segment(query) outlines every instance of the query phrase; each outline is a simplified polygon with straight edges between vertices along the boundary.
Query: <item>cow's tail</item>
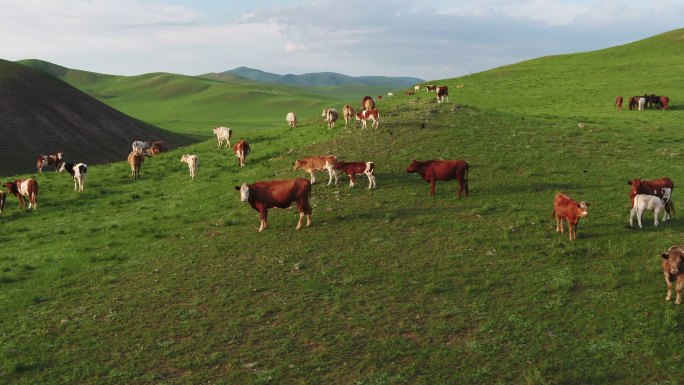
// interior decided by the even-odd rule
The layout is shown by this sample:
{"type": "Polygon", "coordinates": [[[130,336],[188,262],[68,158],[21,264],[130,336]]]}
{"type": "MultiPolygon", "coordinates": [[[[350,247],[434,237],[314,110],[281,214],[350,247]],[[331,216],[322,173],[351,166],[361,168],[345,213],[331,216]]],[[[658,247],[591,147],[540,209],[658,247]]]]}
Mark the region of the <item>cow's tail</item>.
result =
{"type": "Polygon", "coordinates": [[[468,173],[470,165],[466,162],[465,168],[464,179],[464,186],[466,195],[469,195],[468,177],[468,173]]]}

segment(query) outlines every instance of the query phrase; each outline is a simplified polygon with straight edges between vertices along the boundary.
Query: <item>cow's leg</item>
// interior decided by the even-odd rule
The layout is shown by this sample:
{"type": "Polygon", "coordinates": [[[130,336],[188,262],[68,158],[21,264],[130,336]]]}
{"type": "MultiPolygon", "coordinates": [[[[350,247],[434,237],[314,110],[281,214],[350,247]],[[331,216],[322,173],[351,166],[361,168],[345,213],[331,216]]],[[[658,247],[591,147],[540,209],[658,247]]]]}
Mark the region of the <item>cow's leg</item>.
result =
{"type": "Polygon", "coordinates": [[[268,213],[267,208],[261,208],[259,209],[260,217],[260,227],[258,231],[261,232],[267,227],[267,219],[268,213]]]}
{"type": "MultiPolygon", "coordinates": [[[[302,226],[303,221],[305,216],[305,213],[302,211],[300,211],[300,213],[298,223],[295,230],[300,230],[302,226]]],[[[308,224],[307,225],[308,227],[308,224]]]]}
{"type": "Polygon", "coordinates": [[[676,285],[676,297],[675,304],[679,305],[680,303],[681,305],[681,292],[682,288],[684,285],[684,279],[678,276],[677,278],[676,285]]]}
{"type": "Polygon", "coordinates": [[[636,208],[634,205],[630,212],[629,221],[630,228],[631,227],[633,227],[633,219],[636,214],[636,208]]]}
{"type": "Polygon", "coordinates": [[[369,189],[374,188],[375,188],[376,185],[375,180],[375,176],[370,173],[367,173],[367,175],[369,182],[369,189]]]}
{"type": "Polygon", "coordinates": [[[660,209],[658,208],[657,207],[654,211],[654,226],[658,226],[659,222],[658,220],[658,216],[660,213],[660,209]]]}
{"type": "Polygon", "coordinates": [[[430,187],[430,191],[429,195],[432,197],[434,197],[435,193],[435,185],[436,181],[434,179],[429,181],[430,187]]]}
{"type": "Polygon", "coordinates": [[[672,293],[672,283],[670,279],[670,276],[668,272],[664,272],[665,280],[666,280],[667,292],[665,300],[668,301],[672,300],[671,299],[672,293]]]}
{"type": "Polygon", "coordinates": [[[355,173],[351,172],[353,173],[349,175],[350,180],[350,184],[349,187],[354,187],[355,185],[355,173]]]}

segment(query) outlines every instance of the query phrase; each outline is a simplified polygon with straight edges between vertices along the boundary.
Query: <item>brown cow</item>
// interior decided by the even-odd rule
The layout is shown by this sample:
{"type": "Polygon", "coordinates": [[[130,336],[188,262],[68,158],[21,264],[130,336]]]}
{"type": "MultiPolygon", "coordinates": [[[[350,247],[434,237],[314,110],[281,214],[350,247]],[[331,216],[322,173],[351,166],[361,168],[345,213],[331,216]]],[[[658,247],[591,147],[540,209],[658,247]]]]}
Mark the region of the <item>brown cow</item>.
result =
{"type": "Polygon", "coordinates": [[[667,110],[669,106],[669,97],[665,96],[661,96],[660,99],[660,100],[662,107],[663,110],[667,110]]]}
{"type": "Polygon", "coordinates": [[[430,184],[430,196],[435,196],[435,184],[437,180],[449,180],[456,179],[459,185],[458,196],[460,198],[464,189],[467,196],[469,193],[467,177],[469,166],[467,162],[463,160],[436,160],[418,161],[413,159],[407,169],[406,173],[411,173],[418,172],[423,179],[430,184]]]}
{"type": "MultiPolygon", "coordinates": [[[[664,178],[653,180],[644,180],[637,178],[638,179],[629,180],[627,183],[632,186],[630,192],[631,207],[634,207],[634,197],[638,194],[654,195],[663,198],[663,188],[670,188],[671,195],[674,191],[674,184],[672,180],[668,178],[664,178]]],[[[672,200],[672,196],[666,203],[665,208],[666,212],[670,215],[674,214],[674,208],[672,200]]]]}
{"type": "Polygon", "coordinates": [[[338,159],[334,156],[312,156],[307,158],[295,161],[294,170],[303,169],[309,173],[311,178],[311,184],[315,184],[315,171],[327,170],[329,174],[329,181],[327,185],[331,185],[333,177],[334,177],[336,185],[338,183],[337,174],[334,170],[334,164],[338,159]]]}
{"type": "Polygon", "coordinates": [[[577,240],[577,229],[579,218],[586,217],[588,213],[587,210],[589,203],[584,201],[580,202],[575,201],[565,194],[559,192],[555,194],[553,206],[552,219],[556,218],[556,231],[562,233],[564,232],[562,220],[567,219],[569,230],[569,240],[577,240]]]}
{"type": "Polygon", "coordinates": [[[638,101],[641,98],[638,96],[630,96],[628,99],[628,108],[629,110],[633,110],[637,109],[638,101]]]}
{"type": "Polygon", "coordinates": [[[14,181],[7,181],[5,185],[9,193],[11,193],[17,197],[19,204],[18,208],[26,208],[26,201],[23,197],[27,198],[29,203],[28,208],[35,210],[37,207],[38,183],[33,177],[28,179],[18,179],[14,181]]]}
{"type": "Polygon", "coordinates": [[[240,191],[241,201],[248,202],[252,208],[259,212],[261,221],[260,223],[259,232],[263,231],[267,226],[268,209],[273,207],[282,208],[286,208],[290,207],[292,203],[296,203],[300,216],[296,230],[300,230],[305,215],[307,220],[307,227],[311,224],[312,212],[312,208],[310,203],[311,191],[311,184],[308,180],[301,178],[295,179],[257,182],[249,185],[244,183],[240,186],[235,186],[236,190],[240,191]]]}
{"type": "Polygon", "coordinates": [[[46,165],[53,165],[56,172],[63,161],[63,152],[59,152],[54,154],[48,155],[39,155],[36,159],[36,166],[39,173],[42,173],[42,168],[46,165]]]}
{"type": "Polygon", "coordinates": [[[448,87],[446,86],[438,86],[436,90],[437,99],[438,103],[442,103],[444,100],[445,97],[447,102],[448,102],[448,95],[449,97],[448,91],[448,87]]]}
{"type": "Polygon", "coordinates": [[[684,250],[684,245],[674,246],[668,248],[665,252],[661,254],[662,259],[661,267],[663,271],[667,287],[667,294],[665,298],[666,301],[670,301],[672,294],[672,282],[676,282],[676,297],[675,304],[681,304],[681,290],[684,285],[684,267],[682,265],[684,250]]]}
{"type": "Polygon", "coordinates": [[[426,85],[426,92],[435,92],[437,88],[437,87],[438,86],[430,84],[432,85],[426,85]]]}
{"type": "Polygon", "coordinates": [[[354,187],[355,183],[355,174],[363,174],[367,175],[369,182],[369,189],[376,187],[376,180],[374,174],[374,162],[352,162],[336,161],[334,164],[334,168],[338,170],[342,170],[350,179],[350,187],[354,187]]]}
{"type": "Polygon", "coordinates": [[[238,166],[243,168],[245,164],[245,158],[250,154],[251,150],[249,143],[243,140],[235,144],[233,151],[237,158],[238,166]]]}
{"type": "Polygon", "coordinates": [[[376,104],[375,100],[370,96],[365,96],[362,98],[361,105],[361,109],[364,110],[370,110],[375,108],[376,104]]]}
{"type": "Polygon", "coordinates": [[[343,114],[345,122],[345,126],[347,126],[350,121],[352,121],[352,120],[355,115],[355,111],[353,107],[349,104],[345,104],[343,108],[343,114]]]}
{"type": "Polygon", "coordinates": [[[615,106],[618,110],[622,110],[623,102],[623,97],[619,95],[618,95],[615,100],[615,106]]]}
{"type": "Polygon", "coordinates": [[[133,150],[128,156],[127,160],[131,168],[131,176],[135,179],[140,179],[141,166],[144,162],[144,158],[149,156],[148,154],[140,152],[133,150]]]}
{"type": "Polygon", "coordinates": [[[165,142],[161,141],[154,141],[146,151],[148,155],[152,156],[157,155],[162,152],[167,152],[169,149],[168,145],[165,142]]]}

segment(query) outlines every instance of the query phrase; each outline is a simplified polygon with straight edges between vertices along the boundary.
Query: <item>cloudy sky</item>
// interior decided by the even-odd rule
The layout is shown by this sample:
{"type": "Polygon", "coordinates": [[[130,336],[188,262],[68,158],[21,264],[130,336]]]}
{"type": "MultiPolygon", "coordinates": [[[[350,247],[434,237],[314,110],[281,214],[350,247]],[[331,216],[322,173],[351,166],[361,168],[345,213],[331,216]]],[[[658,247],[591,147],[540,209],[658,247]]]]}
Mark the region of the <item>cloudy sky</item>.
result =
{"type": "Polygon", "coordinates": [[[38,58],[71,68],[118,75],[133,75],[159,71],[195,75],[246,66],[280,74],[332,71],[354,76],[365,75],[412,76],[428,80],[455,77],[542,56],[607,48],[641,39],[684,26],[684,0],[637,1],[633,0],[277,0],[20,0],[0,0],[0,58],[10,60],[38,58]]]}

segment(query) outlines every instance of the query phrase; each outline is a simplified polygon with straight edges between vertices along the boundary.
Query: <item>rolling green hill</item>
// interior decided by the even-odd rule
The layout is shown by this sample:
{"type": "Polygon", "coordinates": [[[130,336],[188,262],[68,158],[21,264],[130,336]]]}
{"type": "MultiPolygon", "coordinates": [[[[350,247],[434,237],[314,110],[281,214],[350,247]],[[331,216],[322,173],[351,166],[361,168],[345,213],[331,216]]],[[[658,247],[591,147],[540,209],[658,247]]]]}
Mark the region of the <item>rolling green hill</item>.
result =
{"type": "MultiPolygon", "coordinates": [[[[656,228],[647,213],[643,229],[628,229],[628,178],[670,176],[678,187],[684,174],[682,120],[684,91],[673,86],[683,82],[684,29],[634,43],[594,52],[537,59],[438,83],[450,86],[450,102],[437,104],[433,95],[422,92],[410,98],[396,97],[380,103],[380,129],[363,131],[339,125],[330,133],[316,116],[318,105],[296,130],[243,130],[239,136],[254,144],[246,167],[239,170],[232,155],[209,140],[145,160],[140,181],[131,180],[127,164],[115,163],[91,168],[84,194],[73,193],[68,176],[51,173],[40,175],[41,194],[36,212],[20,212],[12,196],[1,219],[6,230],[0,237],[4,251],[0,256],[0,363],[0,382],[22,384],[197,384],[679,384],[684,309],[666,301],[659,254],[672,244],[682,244],[682,214],[656,228]],[[234,187],[243,182],[304,176],[291,168],[296,159],[315,154],[334,154],[346,160],[372,160],[376,163],[377,189],[369,190],[363,177],[350,189],[344,176],[339,186],[313,185],[313,226],[295,232],[296,210],[270,210],[268,230],[257,234],[258,214],[240,201],[234,187]],[[429,198],[427,184],[405,170],[411,159],[466,159],[470,164],[470,195],[458,200],[455,182],[437,182],[437,196],[429,198]],[[577,242],[555,232],[551,214],[553,196],[558,190],[590,203],[589,216],[580,221],[577,242]],[[614,97],[652,92],[671,96],[671,110],[616,111],[614,97]],[[199,154],[200,166],[194,183],[179,158],[182,153],[199,154]]],[[[178,99],[179,112],[191,118],[193,109],[179,110],[197,97],[192,93],[178,99]]],[[[677,208],[680,201],[679,186],[672,195],[677,208]]]]}

